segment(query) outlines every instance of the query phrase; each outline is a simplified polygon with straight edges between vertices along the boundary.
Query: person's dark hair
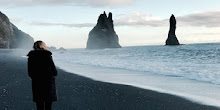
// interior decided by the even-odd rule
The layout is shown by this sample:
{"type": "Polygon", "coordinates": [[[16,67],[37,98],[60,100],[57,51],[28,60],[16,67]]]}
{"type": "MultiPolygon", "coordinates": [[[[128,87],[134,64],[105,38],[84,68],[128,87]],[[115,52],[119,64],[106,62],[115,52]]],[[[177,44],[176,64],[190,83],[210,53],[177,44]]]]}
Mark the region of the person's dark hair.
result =
{"type": "Polygon", "coordinates": [[[33,49],[36,50],[43,49],[39,46],[44,42],[42,41],[38,40],[40,41],[36,41],[33,46],[33,49]]]}

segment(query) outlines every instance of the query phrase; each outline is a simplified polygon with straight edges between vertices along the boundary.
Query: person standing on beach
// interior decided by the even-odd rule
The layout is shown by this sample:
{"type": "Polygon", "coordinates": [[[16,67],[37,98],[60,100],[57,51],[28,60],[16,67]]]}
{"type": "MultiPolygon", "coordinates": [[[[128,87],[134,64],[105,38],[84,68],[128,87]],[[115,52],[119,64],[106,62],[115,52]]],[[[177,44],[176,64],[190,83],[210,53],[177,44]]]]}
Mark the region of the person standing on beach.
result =
{"type": "Polygon", "coordinates": [[[52,106],[52,102],[57,101],[57,97],[55,81],[55,76],[57,76],[57,71],[52,58],[52,53],[49,51],[48,50],[46,44],[42,41],[36,41],[33,46],[33,50],[30,51],[27,56],[28,56],[28,74],[30,78],[31,76],[32,82],[32,87],[33,97],[33,101],[36,102],[37,108],[37,110],[51,110],[52,106]]]}

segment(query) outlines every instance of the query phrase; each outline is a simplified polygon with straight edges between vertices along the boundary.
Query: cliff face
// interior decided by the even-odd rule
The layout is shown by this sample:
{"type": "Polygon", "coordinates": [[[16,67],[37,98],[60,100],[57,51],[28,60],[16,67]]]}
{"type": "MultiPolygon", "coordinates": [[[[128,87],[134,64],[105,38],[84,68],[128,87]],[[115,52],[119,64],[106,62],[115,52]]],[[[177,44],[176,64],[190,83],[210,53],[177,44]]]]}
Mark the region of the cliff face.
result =
{"type": "Polygon", "coordinates": [[[34,43],[34,39],[29,35],[18,29],[15,25],[11,24],[12,26],[12,28],[14,32],[14,39],[15,43],[14,41],[13,44],[12,43],[11,48],[32,48],[32,47],[34,43]]]}
{"type": "Polygon", "coordinates": [[[14,25],[11,23],[6,15],[0,12],[0,48],[31,48],[33,46],[34,40],[31,36],[25,33],[20,30],[14,25]]]}
{"type": "Polygon", "coordinates": [[[112,17],[112,13],[109,13],[108,18],[107,16],[105,12],[99,16],[97,24],[94,28],[90,31],[89,36],[87,43],[87,47],[85,48],[90,49],[96,49],[113,48],[119,48],[121,47],[119,43],[118,36],[114,30],[114,27],[112,17]]]}
{"type": "Polygon", "coordinates": [[[170,28],[167,40],[166,41],[166,45],[180,45],[175,33],[176,29],[176,20],[173,14],[170,18],[170,28]]]}
{"type": "Polygon", "coordinates": [[[10,48],[11,44],[12,44],[13,41],[14,43],[14,37],[13,37],[14,35],[12,27],[10,22],[7,16],[4,14],[0,12],[0,48],[10,48]]]}

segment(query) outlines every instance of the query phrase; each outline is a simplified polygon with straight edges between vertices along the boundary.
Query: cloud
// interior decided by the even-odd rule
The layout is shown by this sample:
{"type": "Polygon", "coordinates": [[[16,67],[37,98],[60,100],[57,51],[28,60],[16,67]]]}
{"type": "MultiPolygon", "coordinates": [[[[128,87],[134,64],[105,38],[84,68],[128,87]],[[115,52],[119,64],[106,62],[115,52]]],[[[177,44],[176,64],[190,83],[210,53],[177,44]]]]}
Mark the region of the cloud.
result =
{"type": "Polygon", "coordinates": [[[57,23],[50,23],[44,22],[34,21],[29,24],[31,25],[45,26],[58,26],[71,27],[81,28],[86,27],[91,27],[95,26],[95,24],[89,23],[75,24],[71,24],[57,23]]]}
{"type": "Polygon", "coordinates": [[[207,27],[220,27],[220,10],[215,10],[217,11],[210,11],[204,12],[194,13],[184,16],[177,17],[177,19],[180,25],[187,26],[194,26],[198,27],[202,26],[207,27]]]}
{"type": "Polygon", "coordinates": [[[126,13],[128,14],[123,14],[122,16],[117,18],[116,16],[116,19],[113,21],[115,21],[115,25],[118,26],[148,26],[157,27],[166,25],[167,23],[166,24],[167,19],[165,20],[164,20],[159,17],[155,17],[151,15],[153,14],[147,14],[135,11],[131,11],[131,12],[126,13]]]}
{"type": "MultiPolygon", "coordinates": [[[[136,11],[132,11],[125,14],[120,14],[118,18],[117,16],[114,20],[115,27],[116,26],[142,26],[161,27],[165,27],[169,26],[169,18],[165,19],[161,19],[160,17],[155,17],[150,14],[141,13],[136,11]]],[[[220,27],[220,11],[208,11],[206,12],[194,13],[182,16],[180,16],[176,17],[177,21],[177,26],[184,26],[205,27],[220,27]]],[[[93,27],[96,23],[97,22],[91,23],[73,24],[52,23],[38,22],[33,22],[30,24],[34,25],[49,26],[56,26],[75,27],[81,27],[79,28],[86,27],[93,27]]]]}
{"type": "MultiPolygon", "coordinates": [[[[166,20],[162,20],[158,17],[153,17],[150,13],[149,15],[142,13],[134,11],[130,11],[132,12],[128,12],[128,14],[120,14],[120,17],[115,19],[114,22],[115,26],[151,26],[156,27],[163,26],[167,24],[166,20]]],[[[87,27],[94,27],[96,23],[97,22],[91,23],[74,24],[52,23],[44,22],[39,21],[35,21],[31,23],[31,25],[46,26],[56,26],[73,27],[77,27],[75,28],[80,27],[78,28],[87,27]]]]}
{"type": "Polygon", "coordinates": [[[70,4],[75,5],[89,6],[96,7],[111,7],[127,5],[134,3],[137,0],[0,0],[0,5],[3,6],[16,6],[20,5],[24,6],[43,5],[66,5],[64,4],[72,5],[70,4]]]}
{"type": "Polygon", "coordinates": [[[117,6],[129,5],[135,2],[137,0],[85,0],[89,5],[94,6],[100,7],[101,6],[108,6],[112,7],[117,6]]]}
{"type": "MultiPolygon", "coordinates": [[[[194,13],[182,16],[178,16],[176,17],[178,25],[179,26],[185,26],[206,27],[220,27],[220,10],[216,10],[214,11],[210,11],[194,13]]],[[[159,27],[168,26],[169,22],[169,18],[165,19],[162,19],[158,17],[154,17],[150,14],[148,15],[143,13],[137,12],[133,11],[135,12],[130,12],[126,15],[124,17],[116,18],[115,20],[115,24],[121,26],[146,26],[159,27]]]]}
{"type": "Polygon", "coordinates": [[[10,18],[10,22],[15,23],[23,22],[22,21],[22,19],[20,18],[10,18]]]}
{"type": "Polygon", "coordinates": [[[203,33],[205,32],[201,33],[193,33],[193,35],[201,36],[202,35],[206,35],[213,36],[218,35],[219,37],[220,33],[218,32],[209,32],[203,33]]]}

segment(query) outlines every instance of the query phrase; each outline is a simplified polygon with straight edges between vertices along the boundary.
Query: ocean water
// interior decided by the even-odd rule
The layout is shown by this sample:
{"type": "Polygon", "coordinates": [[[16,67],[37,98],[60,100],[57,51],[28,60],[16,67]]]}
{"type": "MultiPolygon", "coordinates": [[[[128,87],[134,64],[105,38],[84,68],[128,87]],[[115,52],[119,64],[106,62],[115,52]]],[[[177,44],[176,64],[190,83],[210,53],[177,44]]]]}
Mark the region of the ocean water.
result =
{"type": "Polygon", "coordinates": [[[194,44],[175,46],[143,46],[127,47],[115,49],[93,50],[78,49],[74,49],[61,52],[58,51],[54,53],[55,60],[62,61],[68,63],[81,64],[85,65],[102,67],[109,68],[125,69],[128,70],[146,72],[163,75],[175,77],[183,77],[189,79],[195,80],[202,81],[215,84],[220,85],[220,44],[194,44]]]}
{"type": "Polygon", "coordinates": [[[99,81],[130,85],[160,92],[165,93],[176,95],[203,104],[216,106],[220,107],[220,62],[220,43],[214,43],[210,44],[192,44],[176,46],[165,46],[161,45],[155,46],[140,46],[126,47],[114,49],[95,50],[77,49],[69,49],[65,51],[57,51],[53,52],[53,58],[56,65],[62,69],[72,73],[91,78],[99,81]]]}

